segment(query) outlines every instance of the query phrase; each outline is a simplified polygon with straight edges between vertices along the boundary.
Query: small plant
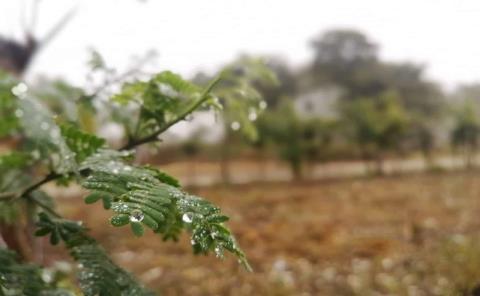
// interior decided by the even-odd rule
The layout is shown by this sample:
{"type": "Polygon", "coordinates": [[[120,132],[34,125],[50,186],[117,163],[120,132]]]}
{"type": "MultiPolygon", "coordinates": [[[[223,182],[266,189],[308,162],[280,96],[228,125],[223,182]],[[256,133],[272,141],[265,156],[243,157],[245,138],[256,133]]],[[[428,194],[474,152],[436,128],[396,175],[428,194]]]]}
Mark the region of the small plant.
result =
{"type": "Polygon", "coordinates": [[[119,92],[106,101],[97,93],[89,95],[76,88],[71,92],[62,84],[64,100],[76,107],[65,114],[58,112],[55,116],[26,84],[6,75],[0,76],[0,145],[11,149],[0,156],[0,232],[0,295],[76,295],[77,288],[68,289],[53,278],[44,276],[46,268],[33,264],[36,253],[33,233],[37,236],[48,236],[52,245],[63,244],[78,265],[77,283],[84,295],[153,295],[128,273],[113,263],[104,249],[89,235],[86,227],[79,221],[70,221],[55,210],[54,201],[41,187],[53,181],[64,187],[76,182],[90,192],[84,199],[87,205],[102,201],[104,209],[113,212],[109,222],[116,227],[130,227],[134,235],[140,237],[149,229],[165,240],[176,240],[183,230],[190,234],[194,254],[213,253],[221,259],[226,251],[233,254],[246,269],[251,270],[247,260],[225,223],[228,219],[217,206],[202,198],[185,192],[176,179],[151,166],[134,164],[135,148],[144,144],[157,142],[165,131],[180,121],[186,120],[197,110],[220,110],[225,106],[233,105],[238,107],[236,112],[260,112],[261,99],[250,85],[269,75],[261,66],[240,68],[232,64],[202,88],[171,72],[162,72],[146,80],[124,83],[119,92]],[[96,109],[103,109],[96,118],[103,123],[112,120],[122,125],[126,135],[125,145],[118,149],[110,148],[104,139],[86,131],[91,129],[91,120],[85,125],[86,118],[92,118],[96,109]],[[232,99],[244,101],[240,103],[227,102],[232,99]],[[73,100],[67,94],[76,96],[73,100]]]}

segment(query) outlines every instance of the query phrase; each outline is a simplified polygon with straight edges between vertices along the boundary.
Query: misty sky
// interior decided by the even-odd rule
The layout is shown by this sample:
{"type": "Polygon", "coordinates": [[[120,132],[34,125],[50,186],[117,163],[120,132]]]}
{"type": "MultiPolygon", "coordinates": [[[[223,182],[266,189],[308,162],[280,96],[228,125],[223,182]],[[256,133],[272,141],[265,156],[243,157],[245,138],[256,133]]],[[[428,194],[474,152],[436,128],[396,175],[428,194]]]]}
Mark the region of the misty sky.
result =
{"type": "MultiPolygon", "coordinates": [[[[334,27],[352,27],[362,30],[381,46],[381,56],[386,59],[398,61],[408,60],[428,65],[428,76],[451,87],[458,83],[480,81],[480,40],[477,35],[480,24],[480,0],[407,0],[397,1],[375,0],[350,1],[344,0],[327,1],[315,0],[151,0],[141,2],[134,0],[40,0],[40,14],[38,20],[37,33],[41,36],[70,8],[79,6],[76,16],[60,35],[38,56],[30,73],[45,73],[52,76],[62,76],[77,83],[83,83],[86,71],[87,48],[94,47],[102,53],[110,64],[123,67],[133,55],[140,55],[154,48],[159,54],[156,70],[168,69],[185,74],[190,74],[199,69],[212,70],[235,57],[239,52],[282,55],[294,66],[305,64],[312,58],[308,42],[322,31],[334,27]]],[[[21,0],[0,0],[0,33],[9,36],[20,36],[21,12],[21,0]]],[[[24,0],[27,6],[32,1],[24,0]]]]}

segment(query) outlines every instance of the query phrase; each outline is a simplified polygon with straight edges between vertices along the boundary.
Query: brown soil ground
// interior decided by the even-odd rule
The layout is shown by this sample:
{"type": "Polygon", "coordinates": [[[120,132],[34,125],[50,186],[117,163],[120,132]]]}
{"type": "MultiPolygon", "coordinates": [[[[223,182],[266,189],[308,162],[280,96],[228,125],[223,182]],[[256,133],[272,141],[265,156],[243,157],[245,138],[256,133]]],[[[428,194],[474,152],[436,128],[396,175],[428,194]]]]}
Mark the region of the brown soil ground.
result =
{"type": "MultiPolygon", "coordinates": [[[[441,295],[426,291],[437,287],[430,283],[424,293],[397,292],[403,290],[386,287],[388,276],[402,282],[408,276],[418,277],[413,268],[403,266],[402,272],[386,272],[396,265],[405,264],[406,260],[417,260],[415,256],[427,256],[444,241],[450,238],[465,239],[476,237],[480,229],[480,176],[473,173],[445,173],[433,175],[420,174],[391,177],[346,179],[334,181],[271,183],[217,187],[195,188],[195,192],[219,205],[232,218],[228,224],[246,253],[254,269],[253,273],[245,272],[231,256],[222,261],[213,257],[195,256],[191,254],[189,240],[185,235],[179,243],[164,242],[152,233],[139,239],[133,237],[128,228],[114,228],[108,225],[109,213],[98,204],[91,206],[84,205],[81,198],[66,198],[61,200],[61,210],[67,217],[82,220],[92,229],[92,233],[112,255],[115,261],[137,275],[147,286],[166,295],[441,295]],[[361,268],[370,270],[368,283],[360,282],[358,272],[364,272],[361,268]]],[[[418,288],[429,279],[421,276],[418,288]]],[[[50,250],[50,257],[61,256],[54,250],[50,250]]],[[[408,289],[414,284],[407,283],[408,289]]]]}

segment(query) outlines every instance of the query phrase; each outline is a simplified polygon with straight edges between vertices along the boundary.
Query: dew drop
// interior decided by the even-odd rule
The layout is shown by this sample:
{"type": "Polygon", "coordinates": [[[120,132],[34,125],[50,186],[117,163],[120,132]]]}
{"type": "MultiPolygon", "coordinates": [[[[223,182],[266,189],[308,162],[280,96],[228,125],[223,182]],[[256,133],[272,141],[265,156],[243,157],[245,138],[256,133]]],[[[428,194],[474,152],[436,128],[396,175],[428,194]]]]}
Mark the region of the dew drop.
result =
{"type": "Polygon", "coordinates": [[[17,118],[19,118],[23,117],[24,113],[23,110],[19,109],[16,109],[14,113],[17,118]]]}
{"type": "Polygon", "coordinates": [[[235,131],[239,130],[241,126],[239,122],[235,121],[231,123],[231,129],[235,131]]]}
{"type": "Polygon", "coordinates": [[[193,115],[190,114],[186,116],[185,119],[185,120],[190,122],[194,119],[193,115]]]}
{"type": "Polygon", "coordinates": [[[264,110],[265,109],[267,108],[267,103],[265,101],[261,101],[259,104],[260,109],[264,110]]]}
{"type": "Polygon", "coordinates": [[[222,258],[223,256],[221,248],[218,246],[216,246],[214,250],[215,254],[217,258],[222,258]]]}
{"type": "Polygon", "coordinates": [[[50,136],[55,139],[58,139],[59,138],[61,133],[60,132],[58,129],[54,129],[50,132],[50,136]]]}
{"type": "Polygon", "coordinates": [[[31,153],[32,158],[34,159],[38,159],[40,158],[40,154],[39,150],[33,150],[31,153]]]}
{"type": "Polygon", "coordinates": [[[22,82],[12,88],[11,90],[14,95],[18,97],[23,97],[28,90],[28,88],[26,84],[22,82]]]}
{"type": "Polygon", "coordinates": [[[48,270],[43,270],[42,275],[41,273],[41,278],[47,283],[51,283],[53,279],[52,271],[48,270]]]}
{"type": "Polygon", "coordinates": [[[43,122],[40,124],[40,128],[43,130],[48,130],[49,126],[49,125],[47,122],[43,122]]]}
{"type": "Polygon", "coordinates": [[[183,213],[182,220],[186,223],[192,223],[193,219],[193,215],[190,213],[185,213],[184,215],[183,213]]]}
{"type": "Polygon", "coordinates": [[[257,113],[255,111],[251,111],[248,115],[248,119],[251,121],[255,121],[257,118],[257,113]]]}
{"type": "Polygon", "coordinates": [[[140,222],[144,219],[144,215],[142,211],[137,209],[136,209],[132,211],[130,215],[130,221],[133,222],[140,222]]]}

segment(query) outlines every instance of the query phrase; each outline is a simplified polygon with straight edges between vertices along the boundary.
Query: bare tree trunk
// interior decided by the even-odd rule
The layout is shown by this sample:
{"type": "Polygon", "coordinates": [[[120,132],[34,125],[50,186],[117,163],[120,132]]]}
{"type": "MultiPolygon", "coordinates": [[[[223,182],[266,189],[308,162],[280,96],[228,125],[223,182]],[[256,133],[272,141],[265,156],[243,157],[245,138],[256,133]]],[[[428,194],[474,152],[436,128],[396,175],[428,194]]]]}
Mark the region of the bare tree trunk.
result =
{"type": "Polygon", "coordinates": [[[224,142],[221,148],[220,168],[221,178],[222,182],[225,184],[230,184],[231,180],[230,169],[230,147],[229,140],[230,138],[227,131],[227,133],[225,136],[224,142]]]}
{"type": "Polygon", "coordinates": [[[375,158],[376,171],[375,171],[377,175],[381,176],[385,175],[384,165],[384,161],[383,156],[379,153],[378,153],[375,158]]]}

